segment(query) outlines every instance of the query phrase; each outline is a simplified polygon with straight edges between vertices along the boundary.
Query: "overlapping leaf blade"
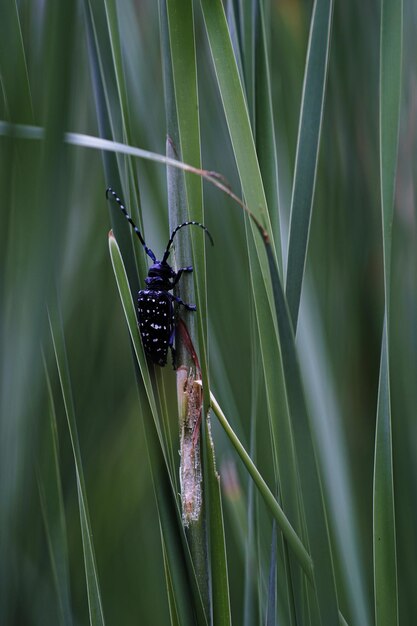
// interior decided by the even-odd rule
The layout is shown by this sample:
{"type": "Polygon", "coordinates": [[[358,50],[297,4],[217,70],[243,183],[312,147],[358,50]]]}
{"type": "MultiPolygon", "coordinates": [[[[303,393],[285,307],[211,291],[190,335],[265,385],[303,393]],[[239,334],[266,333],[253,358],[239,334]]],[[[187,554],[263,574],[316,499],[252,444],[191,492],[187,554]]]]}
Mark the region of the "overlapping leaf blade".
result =
{"type": "Polygon", "coordinates": [[[62,323],[57,303],[55,301],[49,310],[50,327],[65,409],[74,458],[78,497],[83,546],[85,570],[90,619],[91,626],[104,626],[104,617],[94,549],[92,538],[93,534],[89,515],[80,446],[78,436],[73,396],[62,323]]]}
{"type": "Polygon", "coordinates": [[[333,8],[333,0],[316,0],[314,4],[306,62],[299,128],[291,207],[291,212],[286,283],[286,294],[293,327],[296,332],[302,284],[307,253],[308,240],[313,203],[323,111],[328,61],[330,46],[330,38],[333,8]]]}
{"type": "MultiPolygon", "coordinates": [[[[264,365],[267,393],[277,389],[277,373],[279,383],[280,375],[277,365],[282,361],[283,381],[279,403],[287,393],[300,471],[302,493],[301,498],[304,502],[310,546],[316,566],[314,580],[322,623],[336,623],[339,617],[330,545],[327,530],[327,525],[312,437],[299,372],[291,323],[277,273],[275,249],[273,243],[267,246],[268,261],[260,241],[256,239],[253,248],[249,238],[249,246],[251,270],[254,274],[252,280],[260,340],[269,342],[260,349],[263,357],[272,356],[271,328],[276,328],[277,351],[274,358],[264,365]],[[271,319],[267,321],[268,310],[264,302],[271,302],[271,319]],[[268,269],[268,262],[274,288],[273,299],[268,269]],[[272,381],[271,372],[275,374],[272,381]]],[[[222,8],[220,3],[201,1],[203,12],[217,78],[245,199],[250,209],[259,218],[259,207],[266,207],[266,202],[247,112],[222,8]],[[245,171],[250,162],[251,172],[245,171]]],[[[288,432],[287,455],[292,450],[291,426],[288,432]]],[[[272,415],[279,416],[277,405],[272,407],[272,415]]],[[[265,220],[270,234],[271,230],[269,220],[265,220]]],[[[284,507],[288,503],[283,496],[284,507]]],[[[324,11],[327,16],[329,24],[330,16],[324,11]]],[[[278,454],[278,462],[282,460],[278,454]]],[[[291,462],[286,467],[291,468],[291,462]]]]}
{"type": "Polygon", "coordinates": [[[384,320],[382,338],[375,445],[373,506],[374,510],[373,530],[374,564],[375,619],[377,626],[398,624],[398,596],[394,490],[393,477],[393,455],[390,380],[390,318],[392,223],[393,217],[400,111],[402,52],[402,27],[403,12],[402,1],[382,0],[381,7],[380,63],[380,166],[385,300],[384,320]]]}

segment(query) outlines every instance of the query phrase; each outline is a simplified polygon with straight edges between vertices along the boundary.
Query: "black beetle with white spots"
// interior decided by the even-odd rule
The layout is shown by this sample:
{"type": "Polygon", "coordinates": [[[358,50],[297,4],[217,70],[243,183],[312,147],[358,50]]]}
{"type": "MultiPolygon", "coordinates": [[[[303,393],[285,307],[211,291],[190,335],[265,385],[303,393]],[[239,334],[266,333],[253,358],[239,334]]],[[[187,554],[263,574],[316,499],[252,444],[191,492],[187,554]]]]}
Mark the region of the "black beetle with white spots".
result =
{"type": "Polygon", "coordinates": [[[145,352],[152,362],[161,366],[166,366],[168,349],[171,349],[174,367],[175,367],[175,353],[174,344],[176,323],[173,302],[183,306],[190,311],[196,311],[196,306],[185,303],[171,292],[180,280],[183,273],[194,271],[191,266],[181,268],[176,272],[167,262],[175,235],[182,227],[194,225],[204,229],[213,246],[213,240],[208,230],[203,224],[193,221],[187,221],[176,227],[172,233],[161,261],[157,260],[152,250],[148,248],[142,235],[130,216],[118,195],[109,187],[106,191],[106,197],[112,196],[137,235],[148,256],[152,259],[153,263],[148,271],[148,275],[145,281],[148,289],[141,289],[138,294],[138,304],[137,308],[139,328],[145,352]]]}

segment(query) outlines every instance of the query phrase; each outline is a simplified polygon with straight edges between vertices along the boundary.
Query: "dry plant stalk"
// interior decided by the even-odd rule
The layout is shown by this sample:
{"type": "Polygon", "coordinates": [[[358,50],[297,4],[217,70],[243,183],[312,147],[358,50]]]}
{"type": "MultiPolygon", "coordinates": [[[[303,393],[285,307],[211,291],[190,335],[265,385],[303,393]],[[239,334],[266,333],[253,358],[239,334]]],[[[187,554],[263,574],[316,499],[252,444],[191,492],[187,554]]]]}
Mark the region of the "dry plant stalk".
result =
{"type": "Polygon", "coordinates": [[[181,456],[180,477],[183,521],[185,527],[199,519],[202,505],[202,476],[199,438],[202,410],[202,389],[196,382],[195,369],[184,366],[180,366],[177,371],[177,390],[180,432],[180,452],[181,456]]]}

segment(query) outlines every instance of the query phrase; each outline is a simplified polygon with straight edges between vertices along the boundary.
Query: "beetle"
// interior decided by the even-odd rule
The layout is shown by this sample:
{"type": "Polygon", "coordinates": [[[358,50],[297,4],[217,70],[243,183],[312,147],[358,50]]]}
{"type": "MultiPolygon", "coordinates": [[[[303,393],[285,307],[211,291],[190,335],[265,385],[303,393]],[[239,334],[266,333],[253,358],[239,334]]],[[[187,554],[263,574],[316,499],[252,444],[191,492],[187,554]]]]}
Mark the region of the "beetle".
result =
{"type": "Polygon", "coordinates": [[[158,260],[152,250],[147,246],[141,233],[128,213],[120,198],[110,186],[106,191],[106,198],[113,197],[139,239],[146,253],[153,262],[148,271],[148,275],[145,281],[147,288],[139,290],[138,295],[137,317],[141,336],[145,352],[152,362],[160,366],[166,366],[168,349],[171,349],[174,369],[175,367],[175,351],[174,344],[176,323],[173,303],[184,306],[187,311],[196,311],[196,305],[184,303],[181,298],[170,293],[179,282],[184,272],[188,273],[194,271],[192,266],[183,267],[175,271],[167,262],[176,232],[186,226],[198,226],[204,230],[213,246],[213,240],[207,228],[201,223],[194,221],[187,221],[179,225],[173,230],[162,259],[158,260]]]}

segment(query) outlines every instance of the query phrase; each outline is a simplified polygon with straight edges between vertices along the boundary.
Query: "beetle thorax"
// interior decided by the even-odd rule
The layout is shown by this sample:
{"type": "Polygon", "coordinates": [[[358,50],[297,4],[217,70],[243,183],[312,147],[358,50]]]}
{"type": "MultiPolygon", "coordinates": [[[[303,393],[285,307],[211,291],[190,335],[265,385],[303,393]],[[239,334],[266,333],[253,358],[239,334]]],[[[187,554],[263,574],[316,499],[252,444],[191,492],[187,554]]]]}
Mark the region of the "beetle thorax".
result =
{"type": "Polygon", "coordinates": [[[175,275],[174,271],[168,263],[159,261],[158,261],[150,267],[148,272],[148,276],[145,280],[146,285],[153,289],[157,289],[167,291],[172,289],[171,280],[175,275]]]}

